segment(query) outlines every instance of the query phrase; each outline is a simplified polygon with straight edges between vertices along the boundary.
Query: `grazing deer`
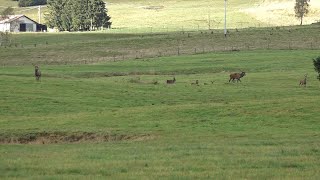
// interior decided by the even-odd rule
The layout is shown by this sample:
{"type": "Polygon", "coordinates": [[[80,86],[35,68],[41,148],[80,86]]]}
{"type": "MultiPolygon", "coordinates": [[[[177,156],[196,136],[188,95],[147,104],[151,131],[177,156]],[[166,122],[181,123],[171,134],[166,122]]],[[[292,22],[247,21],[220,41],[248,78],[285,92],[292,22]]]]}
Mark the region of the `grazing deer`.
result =
{"type": "Polygon", "coordinates": [[[191,85],[195,85],[199,86],[199,81],[197,79],[196,82],[191,83],[191,85]]]}
{"type": "Polygon", "coordinates": [[[299,86],[303,86],[306,87],[307,81],[307,74],[305,74],[304,79],[300,80],[299,86]]]}
{"type": "Polygon", "coordinates": [[[39,81],[41,77],[41,70],[40,72],[39,66],[36,65],[35,68],[35,76],[37,81],[39,81]]]}
{"type": "Polygon", "coordinates": [[[174,84],[176,80],[174,76],[173,80],[167,80],[166,83],[169,84],[174,84]]]}
{"type": "Polygon", "coordinates": [[[230,76],[229,83],[232,79],[233,83],[236,78],[237,82],[240,81],[241,83],[241,80],[240,79],[247,74],[244,72],[240,72],[242,73],[234,73],[230,74],[230,76]]]}

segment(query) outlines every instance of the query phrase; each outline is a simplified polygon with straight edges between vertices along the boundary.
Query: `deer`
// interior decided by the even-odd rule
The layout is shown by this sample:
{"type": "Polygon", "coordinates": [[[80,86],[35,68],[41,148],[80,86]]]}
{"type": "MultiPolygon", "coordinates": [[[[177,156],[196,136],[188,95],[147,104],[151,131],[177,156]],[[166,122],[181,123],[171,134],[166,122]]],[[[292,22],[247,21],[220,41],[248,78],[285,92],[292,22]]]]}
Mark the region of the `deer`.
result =
{"type": "Polygon", "coordinates": [[[299,86],[303,86],[306,87],[307,81],[307,74],[305,74],[304,79],[300,80],[299,86]]]}
{"type": "Polygon", "coordinates": [[[37,81],[39,81],[41,77],[41,72],[39,68],[39,66],[35,65],[35,76],[37,81]]]}
{"type": "Polygon", "coordinates": [[[195,85],[199,86],[199,81],[197,79],[196,82],[191,83],[191,85],[195,85]]]}
{"type": "Polygon", "coordinates": [[[169,84],[174,84],[176,80],[174,76],[173,80],[167,80],[166,83],[169,84]]]}
{"type": "Polygon", "coordinates": [[[239,80],[247,74],[244,72],[240,72],[242,73],[234,73],[230,74],[230,76],[229,83],[232,79],[233,83],[236,78],[237,82],[240,81],[241,83],[241,80],[239,80]]]}

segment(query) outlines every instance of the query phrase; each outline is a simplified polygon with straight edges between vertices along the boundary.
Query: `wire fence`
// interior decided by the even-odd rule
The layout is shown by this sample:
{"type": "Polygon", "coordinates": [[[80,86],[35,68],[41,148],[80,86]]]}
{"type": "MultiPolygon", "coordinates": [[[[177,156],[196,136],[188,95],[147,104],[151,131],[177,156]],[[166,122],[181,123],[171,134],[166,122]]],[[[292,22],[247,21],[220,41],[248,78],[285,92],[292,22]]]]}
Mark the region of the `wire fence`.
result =
{"type": "MultiPolygon", "coordinates": [[[[9,46],[4,46],[0,47],[1,56],[10,58],[1,58],[0,62],[2,66],[15,65],[21,65],[33,63],[55,65],[66,64],[90,64],[110,61],[114,62],[135,59],[146,59],[170,56],[177,56],[224,52],[250,51],[259,50],[320,50],[320,36],[316,36],[319,31],[319,26],[312,27],[278,27],[255,29],[236,29],[230,30],[227,37],[225,38],[222,30],[198,31],[183,31],[172,33],[158,33],[124,36],[120,35],[115,36],[114,45],[106,43],[103,39],[99,39],[90,46],[87,41],[80,42],[80,45],[75,42],[70,42],[55,44],[50,42],[40,43],[36,42],[22,43],[13,43],[9,46]],[[12,54],[16,54],[21,51],[21,59],[15,58],[12,54]]],[[[109,34],[102,34],[106,41],[109,34]]]]}
{"type": "MultiPolygon", "coordinates": [[[[61,58],[63,59],[55,58],[57,59],[46,58],[39,60],[34,59],[30,61],[18,62],[14,64],[14,62],[2,62],[2,66],[15,65],[22,65],[33,63],[37,64],[56,65],[62,65],[85,64],[91,64],[107,62],[115,62],[129,60],[137,59],[144,60],[163,57],[176,56],[196,55],[210,53],[230,53],[242,51],[270,50],[320,50],[320,43],[310,42],[308,46],[305,45],[309,43],[303,45],[299,42],[283,41],[280,45],[274,46],[270,43],[271,44],[258,44],[253,42],[234,45],[232,46],[196,46],[192,48],[188,47],[182,47],[178,46],[165,49],[151,49],[131,50],[127,50],[126,54],[120,55],[112,55],[97,57],[89,58],[91,57],[77,58],[61,58]]],[[[34,46],[34,48],[41,48],[41,46],[34,46]]],[[[13,47],[6,47],[9,48],[15,48],[13,47]]]]}

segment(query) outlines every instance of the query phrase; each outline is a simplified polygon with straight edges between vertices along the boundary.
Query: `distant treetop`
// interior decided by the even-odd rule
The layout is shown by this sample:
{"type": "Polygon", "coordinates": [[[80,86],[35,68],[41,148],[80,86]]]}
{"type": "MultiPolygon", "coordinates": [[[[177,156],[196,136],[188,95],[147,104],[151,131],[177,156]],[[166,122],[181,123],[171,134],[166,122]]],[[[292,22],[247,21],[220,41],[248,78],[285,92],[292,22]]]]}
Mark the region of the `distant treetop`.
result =
{"type": "Polygon", "coordinates": [[[50,28],[54,27],[62,31],[84,31],[95,30],[103,27],[106,28],[110,28],[111,24],[110,19],[111,19],[107,14],[107,10],[105,4],[102,0],[48,0],[48,14],[46,14],[47,23],[50,28]]]}
{"type": "Polygon", "coordinates": [[[20,8],[21,7],[34,6],[39,5],[43,5],[47,4],[47,0],[19,0],[18,4],[20,8]]]}

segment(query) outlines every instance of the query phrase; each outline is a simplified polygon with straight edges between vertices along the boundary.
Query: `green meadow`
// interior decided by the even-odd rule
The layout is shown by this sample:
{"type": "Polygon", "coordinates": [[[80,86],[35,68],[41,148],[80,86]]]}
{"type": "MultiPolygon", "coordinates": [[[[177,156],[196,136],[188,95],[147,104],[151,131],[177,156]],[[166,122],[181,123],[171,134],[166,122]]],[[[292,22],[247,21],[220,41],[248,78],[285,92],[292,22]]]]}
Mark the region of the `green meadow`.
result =
{"type": "Polygon", "coordinates": [[[109,61],[121,61],[129,59],[147,59],[159,57],[199,54],[217,52],[264,50],[297,50],[301,49],[308,50],[315,50],[320,48],[319,25],[311,25],[307,26],[292,26],[280,27],[260,28],[230,29],[227,38],[224,37],[223,30],[210,30],[188,31],[153,33],[104,33],[100,32],[78,33],[29,33],[11,34],[12,45],[0,47],[1,60],[0,65],[5,66],[13,66],[39,64],[59,65],[78,64],[88,64],[101,63],[109,61]]]}
{"type": "MultiPolygon", "coordinates": [[[[311,61],[320,55],[319,25],[295,26],[282,26],[292,22],[285,16],[273,24],[243,11],[253,6],[268,7],[271,1],[254,0],[246,2],[230,0],[230,16],[228,37],[224,38],[221,21],[223,16],[223,2],[203,0],[195,1],[147,1],[111,0],[107,3],[114,29],[103,32],[21,33],[11,34],[11,44],[0,47],[0,179],[291,179],[320,179],[320,152],[319,95],[320,83],[311,61]],[[247,72],[240,82],[229,82],[230,72],[247,72]],[[34,75],[34,65],[39,65],[42,73],[41,81],[36,81],[34,75]],[[306,73],[308,77],[306,88],[298,85],[306,73]],[[173,85],[165,82],[173,78],[177,80],[173,85]],[[271,26],[284,23],[280,26],[271,26]]],[[[16,1],[0,0],[0,11],[3,6],[18,6],[16,1]]],[[[36,18],[36,11],[25,11],[28,16],[36,18]]],[[[310,16],[318,13],[318,9],[313,9],[310,16]]],[[[27,8],[16,8],[17,13],[27,8]]],[[[283,10],[271,10],[276,14],[283,10]]],[[[276,1],[281,4],[288,1],[276,1]]]]}
{"type": "Polygon", "coordinates": [[[104,178],[117,179],[243,179],[319,179],[319,129],[318,116],[319,96],[317,96],[320,86],[313,69],[312,58],[319,56],[318,50],[257,50],[255,51],[224,52],[183,56],[162,57],[150,59],[137,59],[86,65],[42,65],[42,82],[35,82],[32,66],[3,66],[0,70],[1,95],[0,102],[0,130],[1,134],[0,163],[0,179],[59,179],[63,178],[72,179],[104,178]],[[236,72],[241,70],[247,72],[241,83],[229,83],[229,72],[236,72]],[[299,81],[307,72],[309,77],[307,87],[299,87],[299,81]],[[164,82],[175,77],[176,84],[169,85],[164,82]],[[199,86],[191,85],[198,79],[199,86]]]}

